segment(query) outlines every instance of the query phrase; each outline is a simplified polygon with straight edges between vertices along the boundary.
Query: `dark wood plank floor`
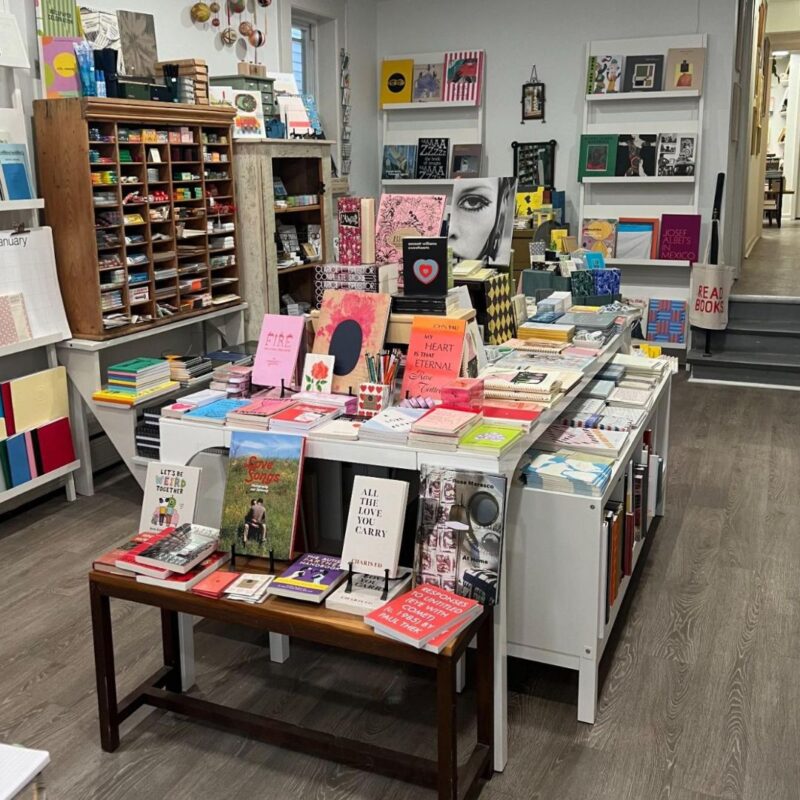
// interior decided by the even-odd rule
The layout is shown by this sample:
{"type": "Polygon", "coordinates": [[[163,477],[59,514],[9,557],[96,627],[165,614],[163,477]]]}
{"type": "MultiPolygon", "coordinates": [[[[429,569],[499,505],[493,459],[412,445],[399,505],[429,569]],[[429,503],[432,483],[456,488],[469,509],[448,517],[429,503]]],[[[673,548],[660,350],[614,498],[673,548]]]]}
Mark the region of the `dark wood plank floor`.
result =
{"type": "MultiPolygon", "coordinates": [[[[675,382],[668,505],[603,666],[604,683],[596,725],[576,723],[576,678],[571,672],[511,660],[510,757],[507,769],[487,786],[482,797],[497,800],[540,798],[544,800],[708,800],[712,798],[793,799],[800,796],[800,529],[800,499],[796,490],[800,466],[800,406],[794,393],[691,385],[681,376],[675,382]]],[[[399,800],[434,796],[416,788],[209,729],[170,714],[141,711],[117,754],[103,754],[98,744],[86,571],[92,556],[136,528],[141,495],[128,477],[101,485],[96,497],[68,505],[57,496],[0,522],[0,609],[0,739],[50,750],[49,786],[52,798],[115,800],[170,797],[179,800],[213,800],[234,797],[312,797],[318,800],[399,800]]],[[[432,684],[425,672],[404,671],[377,661],[294,644],[290,661],[280,666],[269,662],[265,636],[203,622],[196,631],[199,694],[368,741],[434,754],[432,684]]],[[[117,656],[122,692],[159,665],[158,620],[154,611],[116,603],[117,656]]]]}

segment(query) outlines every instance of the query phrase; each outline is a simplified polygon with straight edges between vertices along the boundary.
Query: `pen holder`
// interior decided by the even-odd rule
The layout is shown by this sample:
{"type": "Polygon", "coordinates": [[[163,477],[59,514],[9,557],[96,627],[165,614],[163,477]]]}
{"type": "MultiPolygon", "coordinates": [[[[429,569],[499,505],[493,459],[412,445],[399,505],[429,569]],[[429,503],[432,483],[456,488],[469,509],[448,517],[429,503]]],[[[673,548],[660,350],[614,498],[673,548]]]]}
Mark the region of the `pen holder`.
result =
{"type": "Polygon", "coordinates": [[[391,394],[391,387],[385,384],[371,383],[360,383],[358,393],[358,415],[365,417],[373,417],[388,407],[391,394]]]}

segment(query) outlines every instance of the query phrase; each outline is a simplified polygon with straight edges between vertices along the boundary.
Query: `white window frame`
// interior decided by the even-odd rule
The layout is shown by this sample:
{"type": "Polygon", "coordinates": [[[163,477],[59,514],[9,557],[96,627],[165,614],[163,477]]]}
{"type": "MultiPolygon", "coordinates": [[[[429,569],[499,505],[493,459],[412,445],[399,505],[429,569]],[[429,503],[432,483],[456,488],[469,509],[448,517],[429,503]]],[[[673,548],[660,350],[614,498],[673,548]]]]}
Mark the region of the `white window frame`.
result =
{"type": "Polygon", "coordinates": [[[316,40],[316,25],[313,20],[293,12],[291,21],[292,37],[292,72],[294,72],[294,56],[293,49],[295,40],[293,31],[298,28],[302,33],[303,55],[303,93],[316,96],[316,89],[318,84],[317,75],[316,40]]]}

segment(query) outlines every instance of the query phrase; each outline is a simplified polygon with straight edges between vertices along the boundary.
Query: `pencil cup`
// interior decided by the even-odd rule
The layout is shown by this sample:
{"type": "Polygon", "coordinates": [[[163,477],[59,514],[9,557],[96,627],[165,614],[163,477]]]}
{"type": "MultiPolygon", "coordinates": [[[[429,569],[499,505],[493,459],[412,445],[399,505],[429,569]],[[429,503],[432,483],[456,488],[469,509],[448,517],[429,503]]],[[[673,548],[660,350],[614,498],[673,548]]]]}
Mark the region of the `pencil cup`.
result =
{"type": "Polygon", "coordinates": [[[385,384],[371,383],[362,383],[359,385],[358,398],[358,416],[373,417],[388,407],[391,390],[390,386],[385,384]]]}

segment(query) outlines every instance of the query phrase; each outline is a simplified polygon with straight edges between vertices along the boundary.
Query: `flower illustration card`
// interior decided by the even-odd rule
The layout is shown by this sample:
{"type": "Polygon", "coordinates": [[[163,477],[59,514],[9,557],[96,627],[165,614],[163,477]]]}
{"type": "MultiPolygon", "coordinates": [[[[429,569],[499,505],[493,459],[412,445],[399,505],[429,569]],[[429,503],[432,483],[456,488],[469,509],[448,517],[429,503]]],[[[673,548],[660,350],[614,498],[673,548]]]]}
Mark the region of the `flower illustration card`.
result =
{"type": "Polygon", "coordinates": [[[331,393],[335,359],[334,355],[306,354],[302,382],[302,390],[321,393],[331,393]]]}

